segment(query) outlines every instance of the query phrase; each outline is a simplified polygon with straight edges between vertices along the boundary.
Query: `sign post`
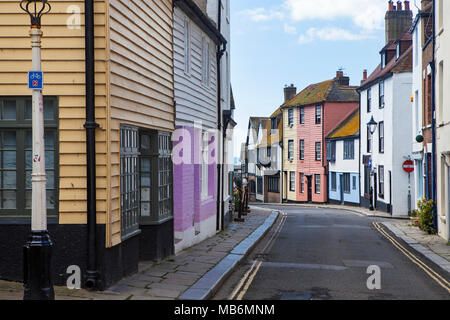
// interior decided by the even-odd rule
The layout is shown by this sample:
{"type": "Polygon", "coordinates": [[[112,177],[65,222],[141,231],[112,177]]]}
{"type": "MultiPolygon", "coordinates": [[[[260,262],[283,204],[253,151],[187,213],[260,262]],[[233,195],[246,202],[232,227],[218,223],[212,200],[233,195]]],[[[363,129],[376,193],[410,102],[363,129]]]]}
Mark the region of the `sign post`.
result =
{"type": "Polygon", "coordinates": [[[411,187],[410,176],[413,171],[414,173],[414,162],[411,160],[407,160],[403,163],[402,167],[405,172],[408,173],[408,212],[409,216],[412,210],[411,197],[411,187]]]}

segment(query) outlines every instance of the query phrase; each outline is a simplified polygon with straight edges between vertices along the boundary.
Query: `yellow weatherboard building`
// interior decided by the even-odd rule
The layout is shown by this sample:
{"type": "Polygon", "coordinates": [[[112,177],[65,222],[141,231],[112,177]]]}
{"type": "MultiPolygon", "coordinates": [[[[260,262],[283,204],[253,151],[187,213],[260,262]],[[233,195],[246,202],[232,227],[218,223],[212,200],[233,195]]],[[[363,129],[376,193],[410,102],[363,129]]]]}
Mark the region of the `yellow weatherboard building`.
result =
{"type": "MultiPolygon", "coordinates": [[[[126,275],[137,270],[139,258],[160,258],[173,253],[173,223],[171,145],[170,136],[174,128],[173,39],[172,0],[145,1],[105,0],[94,1],[95,91],[95,122],[100,126],[95,130],[96,208],[97,270],[99,274],[98,288],[104,288],[126,275]]],[[[55,1],[50,1],[51,11],[42,17],[42,69],[44,73],[44,101],[47,183],[47,202],[50,234],[54,244],[54,264],[55,284],[65,284],[66,270],[69,265],[79,265],[85,272],[87,261],[87,204],[86,122],[86,38],[84,1],[55,1]]],[[[0,255],[6,259],[0,268],[2,279],[21,280],[20,268],[10,268],[21,262],[21,247],[30,228],[30,172],[31,92],[27,84],[27,72],[31,70],[30,17],[19,8],[19,1],[2,1],[0,3],[0,133],[1,139],[0,152],[4,160],[1,164],[0,195],[1,242],[0,255]]]]}

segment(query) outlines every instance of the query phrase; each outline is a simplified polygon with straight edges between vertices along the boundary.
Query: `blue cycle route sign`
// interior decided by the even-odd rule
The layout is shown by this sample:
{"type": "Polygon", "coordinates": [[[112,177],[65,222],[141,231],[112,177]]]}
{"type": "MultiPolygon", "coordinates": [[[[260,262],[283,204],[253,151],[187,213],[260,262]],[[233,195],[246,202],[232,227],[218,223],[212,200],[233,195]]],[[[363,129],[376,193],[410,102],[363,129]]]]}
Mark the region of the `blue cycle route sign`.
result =
{"type": "Polygon", "coordinates": [[[43,88],[43,72],[41,71],[29,71],[28,74],[28,81],[29,89],[38,89],[42,90],[43,88]]]}

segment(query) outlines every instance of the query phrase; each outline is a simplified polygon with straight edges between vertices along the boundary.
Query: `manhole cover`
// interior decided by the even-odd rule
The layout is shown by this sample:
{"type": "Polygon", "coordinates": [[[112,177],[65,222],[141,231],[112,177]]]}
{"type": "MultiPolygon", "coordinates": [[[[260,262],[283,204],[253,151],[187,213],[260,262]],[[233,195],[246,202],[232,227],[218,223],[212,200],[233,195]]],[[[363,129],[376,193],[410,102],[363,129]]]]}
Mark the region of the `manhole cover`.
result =
{"type": "Polygon", "coordinates": [[[281,300],[311,300],[312,298],[312,294],[305,292],[283,292],[285,293],[281,293],[280,301],[281,300]]]}

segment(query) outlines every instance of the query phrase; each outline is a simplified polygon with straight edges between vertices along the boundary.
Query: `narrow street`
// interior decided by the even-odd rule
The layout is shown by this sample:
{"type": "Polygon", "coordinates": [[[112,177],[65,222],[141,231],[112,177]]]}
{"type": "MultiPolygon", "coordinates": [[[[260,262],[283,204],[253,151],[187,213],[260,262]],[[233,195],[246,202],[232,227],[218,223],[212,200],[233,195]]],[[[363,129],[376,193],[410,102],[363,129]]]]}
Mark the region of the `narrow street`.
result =
{"type": "MultiPolygon", "coordinates": [[[[217,293],[213,299],[253,300],[258,299],[295,300],[366,299],[450,299],[450,293],[434,279],[441,279],[437,273],[444,278],[441,282],[449,281],[448,274],[432,266],[427,273],[419,267],[419,263],[414,263],[403,253],[375,228],[374,222],[381,222],[388,219],[362,217],[353,213],[340,210],[307,208],[291,206],[274,206],[273,209],[282,210],[286,215],[281,215],[272,229],[251,253],[245,261],[228,279],[217,293]],[[367,288],[367,280],[372,275],[367,273],[367,268],[372,265],[380,266],[381,272],[381,290],[367,288]]],[[[420,257],[429,266],[430,262],[420,257]]]]}

